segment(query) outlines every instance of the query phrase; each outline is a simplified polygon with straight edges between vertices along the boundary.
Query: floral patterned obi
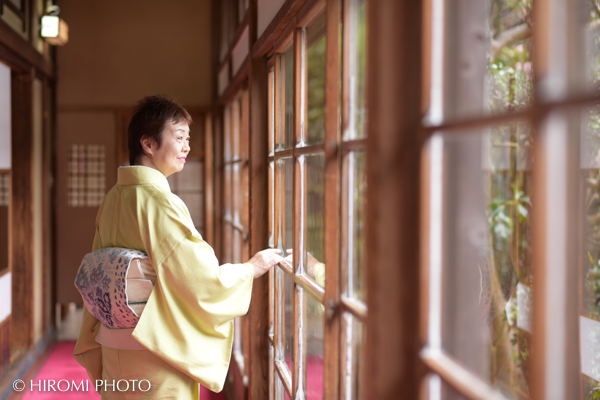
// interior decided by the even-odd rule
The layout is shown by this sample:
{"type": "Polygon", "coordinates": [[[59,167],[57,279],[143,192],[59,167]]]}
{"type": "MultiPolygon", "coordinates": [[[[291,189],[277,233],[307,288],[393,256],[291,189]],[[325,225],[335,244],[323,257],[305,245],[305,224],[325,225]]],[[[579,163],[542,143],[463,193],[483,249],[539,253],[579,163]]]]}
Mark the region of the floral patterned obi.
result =
{"type": "Polygon", "coordinates": [[[142,251],[113,247],[98,250],[85,256],[82,261],[75,279],[75,285],[81,294],[88,311],[109,328],[132,328],[136,326],[142,309],[137,308],[137,313],[132,308],[146,303],[152,289],[152,282],[146,279],[140,267],[140,260],[148,262],[148,256],[142,251]],[[128,283],[132,285],[141,285],[136,288],[138,296],[142,292],[141,301],[137,298],[130,301],[127,295],[132,293],[128,288],[128,283]]]}

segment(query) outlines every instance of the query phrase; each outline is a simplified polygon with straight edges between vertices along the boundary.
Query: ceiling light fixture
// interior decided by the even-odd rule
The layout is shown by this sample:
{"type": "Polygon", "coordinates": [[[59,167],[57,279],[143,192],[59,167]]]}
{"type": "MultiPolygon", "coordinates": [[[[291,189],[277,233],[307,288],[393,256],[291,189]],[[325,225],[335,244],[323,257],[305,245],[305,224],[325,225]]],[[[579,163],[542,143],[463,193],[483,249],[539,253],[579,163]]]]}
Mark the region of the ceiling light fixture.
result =
{"type": "Polygon", "coordinates": [[[69,37],[69,33],[68,26],[63,19],[59,18],[60,9],[57,5],[48,6],[48,14],[41,17],[41,35],[49,44],[57,46],[62,46],[68,43],[69,37]]]}

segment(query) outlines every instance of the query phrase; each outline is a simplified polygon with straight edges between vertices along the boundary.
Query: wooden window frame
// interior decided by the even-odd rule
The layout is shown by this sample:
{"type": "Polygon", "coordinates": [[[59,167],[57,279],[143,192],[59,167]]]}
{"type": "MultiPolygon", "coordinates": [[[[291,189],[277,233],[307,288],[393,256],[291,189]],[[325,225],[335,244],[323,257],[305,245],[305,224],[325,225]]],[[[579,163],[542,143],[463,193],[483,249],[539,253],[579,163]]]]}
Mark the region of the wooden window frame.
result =
{"type": "MultiPolygon", "coordinates": [[[[578,190],[566,182],[578,171],[579,130],[575,135],[569,133],[570,124],[574,117],[572,109],[578,110],[599,100],[600,96],[574,91],[537,91],[536,101],[529,109],[519,112],[507,111],[499,115],[451,118],[442,116],[445,106],[438,95],[450,90],[446,78],[439,75],[435,68],[426,66],[431,75],[431,82],[424,82],[430,91],[429,109],[437,108],[442,112],[429,123],[421,122],[422,144],[423,162],[423,186],[420,193],[424,206],[421,223],[421,240],[423,247],[421,254],[421,339],[424,344],[419,357],[426,369],[419,380],[421,384],[426,381],[425,372],[440,377],[442,381],[468,399],[506,399],[488,383],[443,350],[439,336],[440,323],[437,319],[441,309],[441,267],[434,264],[429,255],[441,250],[433,247],[440,241],[440,233],[431,232],[429,221],[442,219],[441,200],[435,200],[440,188],[440,165],[435,164],[442,151],[441,144],[435,137],[436,133],[468,134],[473,129],[520,120],[530,121],[535,128],[535,155],[537,162],[533,170],[533,197],[537,202],[532,210],[533,264],[536,286],[533,298],[533,328],[535,332],[531,365],[530,398],[579,398],[579,357],[577,321],[577,274],[567,274],[569,266],[579,265],[577,249],[579,218],[569,218],[569,214],[578,216],[578,190]],[[557,312],[557,299],[563,304],[562,312],[557,312]],[[565,232],[565,238],[556,232],[565,232]],[[557,359],[563,362],[548,362],[557,359]]],[[[556,46],[556,35],[577,39],[577,22],[570,10],[577,6],[577,1],[542,0],[535,3],[536,21],[533,38],[536,49],[536,69],[534,73],[539,87],[555,88],[561,84],[568,88],[576,87],[577,59],[572,50],[579,44],[567,41],[556,46]],[[552,30],[559,26],[560,32],[552,30]],[[558,64],[565,68],[554,68],[558,64]]],[[[426,16],[431,32],[431,64],[446,60],[443,31],[436,31],[435,25],[442,20],[464,30],[467,24],[458,25],[456,20],[447,22],[443,4],[437,0],[428,0],[426,4],[426,16]]],[[[372,81],[379,80],[371,76],[372,81]]]]}
{"type": "MultiPolygon", "coordinates": [[[[563,174],[572,167],[571,147],[576,147],[578,137],[563,148],[548,140],[548,129],[541,124],[554,112],[558,112],[558,119],[564,121],[568,117],[560,113],[571,106],[586,106],[598,100],[598,96],[584,93],[539,93],[539,102],[526,111],[486,116],[423,120],[424,111],[434,104],[424,101],[428,95],[443,89],[423,76],[423,72],[441,60],[423,53],[431,45],[424,40],[431,32],[423,32],[423,27],[445,21],[445,15],[433,21],[424,9],[444,10],[430,6],[429,1],[397,2],[370,0],[368,17],[369,49],[368,93],[369,115],[368,139],[349,143],[325,145],[326,155],[366,148],[370,156],[367,162],[367,217],[369,234],[367,238],[367,296],[368,309],[365,376],[366,392],[371,398],[385,399],[400,393],[407,398],[420,398],[428,374],[438,374],[448,385],[469,398],[491,399],[500,397],[488,384],[431,345],[428,335],[428,311],[433,305],[430,280],[434,278],[428,262],[429,220],[435,216],[430,210],[431,187],[421,183],[432,172],[430,139],[437,132],[458,132],[519,119],[530,120],[539,130],[536,154],[541,161],[534,173],[534,197],[540,199],[533,216],[534,248],[534,266],[537,290],[534,294],[534,329],[538,337],[533,359],[531,394],[534,399],[547,398],[553,387],[560,386],[563,392],[554,395],[561,398],[574,398],[572,390],[579,386],[578,368],[572,357],[579,351],[568,346],[577,341],[572,318],[578,315],[576,306],[568,302],[558,319],[550,313],[551,296],[558,288],[563,299],[577,299],[576,286],[568,279],[560,283],[554,276],[563,276],[565,261],[549,267],[546,262],[556,251],[562,251],[573,265],[578,265],[572,242],[578,235],[573,223],[564,217],[565,212],[547,195],[554,190],[566,194],[566,205],[576,204],[576,191],[565,191],[565,184],[549,179],[551,168],[547,157],[555,153],[563,155],[563,174]],[[571,349],[566,365],[556,365],[545,360],[546,349],[571,349]],[[568,239],[551,248],[553,232],[569,232],[568,239]],[[552,212],[562,216],[550,225],[545,222],[552,212]],[[544,332],[548,323],[556,324],[556,332],[544,332]]],[[[557,34],[570,38],[577,37],[573,23],[565,13],[565,1],[541,0],[536,3],[536,23],[534,27],[538,83],[552,90],[551,82],[561,82],[568,90],[577,70],[569,56],[568,41],[554,40],[557,34]],[[566,68],[554,70],[553,64],[566,68]]],[[[288,0],[264,33],[253,45],[255,58],[279,51],[286,35],[295,34],[296,15],[304,2],[288,0]],[[289,24],[295,25],[277,42],[289,24]]],[[[328,301],[339,287],[329,287],[338,275],[337,268],[328,268],[325,295],[326,314],[338,315],[341,308],[354,309],[356,315],[366,316],[367,312],[341,296],[330,305],[328,301]]],[[[284,361],[274,359],[274,369],[292,393],[291,376],[284,361]]],[[[340,1],[327,1],[328,22],[336,7],[340,1]]],[[[280,277],[287,272],[295,278],[294,267],[277,268],[280,277]]],[[[554,133],[563,139],[569,137],[567,130],[560,127],[554,133]]],[[[276,331],[271,337],[276,348],[279,344],[276,331]]],[[[445,47],[434,44],[431,53],[435,53],[445,47]]],[[[287,157],[303,156],[292,149],[287,157]]],[[[335,323],[336,317],[327,320],[327,329],[335,323]]],[[[330,395],[326,384],[327,398],[338,398],[330,395]]],[[[574,1],[568,0],[567,6],[575,5],[574,1]]],[[[268,160],[277,160],[277,153],[268,160]]],[[[338,125],[328,117],[328,123],[338,125]]],[[[339,180],[340,172],[332,176],[339,180]]],[[[277,311],[273,317],[277,326],[277,311]]]]}
{"type": "MultiPolygon", "coordinates": [[[[269,62],[269,73],[273,73],[273,82],[269,82],[269,118],[269,122],[275,125],[275,135],[280,135],[282,120],[281,55],[294,44],[294,145],[288,149],[269,152],[268,162],[274,164],[283,159],[294,159],[294,181],[293,208],[294,254],[303,254],[305,233],[303,217],[305,210],[304,175],[302,163],[305,156],[320,154],[325,156],[325,185],[339,190],[325,190],[324,197],[325,224],[324,229],[326,276],[324,288],[307,275],[302,257],[294,257],[294,266],[282,261],[272,275],[271,305],[274,329],[268,336],[274,348],[271,382],[272,399],[282,395],[274,379],[274,373],[278,375],[284,389],[291,398],[305,395],[301,382],[305,382],[305,369],[306,349],[304,333],[300,327],[304,325],[306,295],[311,296],[324,306],[324,392],[325,398],[338,398],[341,388],[348,382],[340,382],[340,377],[350,375],[346,369],[347,336],[343,331],[354,318],[362,323],[366,323],[368,311],[366,303],[347,295],[347,276],[348,260],[342,256],[346,251],[348,243],[348,234],[343,232],[351,228],[340,217],[340,205],[343,213],[348,210],[341,198],[348,197],[346,181],[348,171],[342,171],[339,159],[354,151],[364,151],[367,147],[367,139],[341,140],[338,111],[342,100],[342,117],[344,127],[348,124],[350,111],[348,105],[349,81],[347,64],[340,77],[340,56],[338,44],[341,39],[339,25],[343,18],[343,13],[350,14],[348,1],[344,7],[342,0],[307,1],[273,42],[274,55],[269,62]],[[325,13],[327,42],[326,51],[326,110],[325,117],[325,138],[321,144],[303,145],[306,111],[306,28],[320,14],[325,13]],[[293,363],[291,372],[285,361],[283,321],[284,276],[289,277],[293,285],[293,363]],[[340,89],[344,95],[343,100],[339,97],[340,89]],[[340,87],[340,78],[344,84],[340,87]]],[[[273,204],[274,236],[280,229],[280,199],[273,204]]],[[[275,170],[274,194],[279,197],[281,192],[279,173],[275,170]]],[[[349,63],[349,55],[344,54],[343,63],[349,63]]],[[[269,150],[276,146],[269,137],[269,150]]],[[[344,53],[351,47],[345,40],[344,53]]],[[[276,240],[275,247],[282,247],[276,240]]]]}
{"type": "Polygon", "coordinates": [[[28,6],[29,0],[23,0],[21,9],[20,9],[16,6],[9,0],[2,0],[0,6],[6,6],[9,8],[22,19],[25,20],[26,16],[26,11],[28,6]]]}
{"type": "MultiPolygon", "coordinates": [[[[250,106],[248,90],[244,85],[226,106],[223,114],[224,138],[222,170],[225,177],[225,169],[229,167],[230,180],[224,179],[224,185],[230,185],[223,193],[223,197],[230,197],[226,201],[230,209],[230,214],[224,212],[220,221],[224,231],[231,231],[231,236],[225,235],[223,241],[223,255],[230,254],[224,261],[242,263],[250,258],[250,245],[249,241],[250,221],[250,181],[249,154],[250,150],[249,119],[250,106]],[[239,260],[235,255],[236,246],[239,246],[239,260]]],[[[236,328],[232,356],[236,367],[232,373],[237,376],[235,390],[238,395],[244,390],[239,384],[247,385],[249,377],[250,353],[250,316],[237,317],[235,322],[236,328]]]]}

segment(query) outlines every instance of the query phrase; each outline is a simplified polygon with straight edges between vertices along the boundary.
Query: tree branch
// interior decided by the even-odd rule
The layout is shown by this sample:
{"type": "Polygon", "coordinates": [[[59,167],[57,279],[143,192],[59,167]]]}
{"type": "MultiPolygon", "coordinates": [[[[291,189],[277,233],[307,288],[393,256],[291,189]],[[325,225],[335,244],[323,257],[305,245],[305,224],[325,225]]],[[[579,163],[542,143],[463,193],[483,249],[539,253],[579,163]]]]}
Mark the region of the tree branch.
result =
{"type": "MultiPolygon", "coordinates": [[[[532,34],[532,29],[527,23],[523,23],[500,33],[494,38],[491,41],[492,61],[495,61],[503,47],[510,45],[515,42],[522,40],[531,36],[532,34]]],[[[586,28],[589,35],[600,28],[600,19],[587,23],[586,28]]],[[[594,5],[597,13],[600,18],[600,7],[595,0],[589,0],[594,5]]]]}
{"type": "Polygon", "coordinates": [[[589,0],[589,1],[593,7],[595,12],[600,19],[600,8],[596,2],[596,0],[589,0]]]}
{"type": "Polygon", "coordinates": [[[531,27],[526,23],[519,25],[502,32],[492,39],[491,43],[492,55],[492,60],[496,60],[502,48],[520,40],[530,37],[532,33],[531,27]]]}

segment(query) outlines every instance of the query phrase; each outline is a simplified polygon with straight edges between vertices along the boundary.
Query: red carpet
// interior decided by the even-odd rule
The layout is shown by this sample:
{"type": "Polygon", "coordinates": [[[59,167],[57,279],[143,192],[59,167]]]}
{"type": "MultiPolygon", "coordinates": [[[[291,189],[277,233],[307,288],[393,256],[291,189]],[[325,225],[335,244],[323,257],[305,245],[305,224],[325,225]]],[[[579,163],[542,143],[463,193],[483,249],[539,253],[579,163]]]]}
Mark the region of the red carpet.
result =
{"type": "MultiPolygon", "coordinates": [[[[324,392],[324,362],[322,356],[309,355],[307,358],[307,392],[306,394],[307,400],[322,400],[324,392]]],[[[288,355],[286,362],[291,372],[292,369],[292,361],[290,356],[288,355]]],[[[286,391],[284,399],[289,400],[289,397],[286,391]]]]}
{"type": "Polygon", "coordinates": [[[323,399],[324,389],[324,370],[323,359],[319,356],[307,356],[307,400],[319,400],[323,399]]]}
{"type": "MultiPolygon", "coordinates": [[[[61,400],[76,399],[80,400],[95,399],[100,399],[100,395],[96,391],[84,368],[79,365],[75,360],[72,355],[75,346],[75,342],[58,342],[52,351],[50,355],[33,380],[33,384],[37,384],[41,380],[41,387],[34,386],[31,393],[29,383],[27,381],[27,391],[22,398],[22,400],[61,400]],[[71,390],[63,391],[53,391],[43,385],[48,385],[49,380],[53,380],[57,382],[64,380],[58,388],[62,390],[67,389],[67,386],[71,381],[80,386],[82,381],[87,382],[87,387],[88,391],[85,391],[86,387],[75,389],[71,386],[71,390]]],[[[216,394],[201,386],[200,400],[226,400],[223,393],[216,394]]]]}

